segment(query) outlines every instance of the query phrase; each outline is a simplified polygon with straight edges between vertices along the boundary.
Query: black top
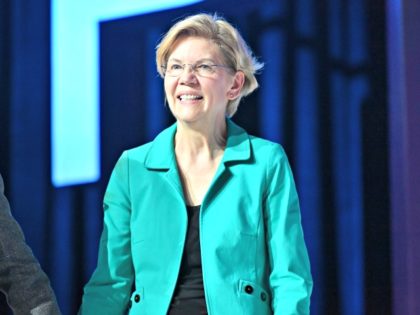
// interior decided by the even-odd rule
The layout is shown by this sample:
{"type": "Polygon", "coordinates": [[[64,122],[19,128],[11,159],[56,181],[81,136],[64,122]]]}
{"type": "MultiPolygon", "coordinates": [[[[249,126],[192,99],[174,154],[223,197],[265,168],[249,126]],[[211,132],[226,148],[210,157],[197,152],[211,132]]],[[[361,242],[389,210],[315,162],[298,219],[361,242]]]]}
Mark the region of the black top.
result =
{"type": "Polygon", "coordinates": [[[207,314],[203,283],[200,245],[199,230],[199,224],[200,206],[187,206],[188,218],[188,227],[181,266],[177,284],[171,304],[167,315],[202,315],[207,314]]]}

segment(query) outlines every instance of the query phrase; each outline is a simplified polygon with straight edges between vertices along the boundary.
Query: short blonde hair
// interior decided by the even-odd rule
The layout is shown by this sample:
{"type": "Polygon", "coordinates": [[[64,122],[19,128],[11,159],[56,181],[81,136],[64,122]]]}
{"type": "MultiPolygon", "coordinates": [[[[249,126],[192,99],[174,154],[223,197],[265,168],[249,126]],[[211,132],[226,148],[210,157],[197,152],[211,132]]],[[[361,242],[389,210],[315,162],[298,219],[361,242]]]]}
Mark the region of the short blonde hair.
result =
{"type": "Polygon", "coordinates": [[[185,18],[174,24],[164,36],[156,48],[156,58],[157,70],[162,78],[164,77],[164,68],[173,49],[177,42],[180,38],[189,36],[200,37],[213,41],[220,49],[226,65],[237,71],[242,71],[245,76],[245,82],[240,94],[237,98],[228,102],[226,114],[229,117],[233,116],[239,105],[241,98],[253,92],[258,86],[255,75],[264,65],[256,60],[252,52],[236,28],[221,17],[216,14],[212,15],[208,14],[196,14],[185,18]]]}

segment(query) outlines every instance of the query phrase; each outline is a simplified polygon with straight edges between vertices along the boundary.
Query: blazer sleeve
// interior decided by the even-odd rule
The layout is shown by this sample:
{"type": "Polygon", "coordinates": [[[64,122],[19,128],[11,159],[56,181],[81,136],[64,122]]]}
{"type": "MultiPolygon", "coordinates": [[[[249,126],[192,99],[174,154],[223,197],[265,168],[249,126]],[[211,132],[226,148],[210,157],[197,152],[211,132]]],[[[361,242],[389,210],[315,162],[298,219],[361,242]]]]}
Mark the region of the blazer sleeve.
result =
{"type": "Polygon", "coordinates": [[[129,181],[128,158],[125,152],[116,164],[111,176],[105,193],[103,206],[104,210],[104,226],[100,240],[97,266],[91,278],[84,288],[84,293],[79,314],[88,315],[100,314],[104,315],[108,314],[117,315],[126,313],[134,278],[134,273],[131,255],[131,232],[130,228],[131,206],[129,188],[129,181]]]}
{"type": "Polygon", "coordinates": [[[22,230],[11,214],[9,203],[4,195],[4,187],[2,178],[0,174],[0,291],[6,295],[7,301],[14,314],[19,315],[27,314],[38,315],[51,315],[60,314],[54,293],[50,285],[48,277],[43,271],[31,250],[27,245],[22,230]]]}
{"type": "Polygon", "coordinates": [[[267,192],[265,208],[265,220],[267,245],[271,269],[269,280],[272,294],[272,308],[275,315],[300,315],[309,314],[310,300],[313,285],[308,254],[304,240],[298,197],[292,173],[286,156],[281,146],[275,144],[269,157],[267,169],[267,192]]]}

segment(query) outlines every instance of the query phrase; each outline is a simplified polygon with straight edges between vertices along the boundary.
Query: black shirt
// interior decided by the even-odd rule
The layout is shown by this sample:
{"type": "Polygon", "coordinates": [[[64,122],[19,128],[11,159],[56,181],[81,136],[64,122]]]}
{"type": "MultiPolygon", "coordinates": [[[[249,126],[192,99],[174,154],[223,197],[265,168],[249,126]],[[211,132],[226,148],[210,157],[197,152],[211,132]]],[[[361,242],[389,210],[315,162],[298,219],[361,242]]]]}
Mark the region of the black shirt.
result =
{"type": "Polygon", "coordinates": [[[187,206],[188,218],[188,225],[185,246],[176,288],[174,294],[168,313],[168,315],[202,315],[207,314],[202,275],[201,252],[200,248],[199,227],[200,206],[187,206]]]}

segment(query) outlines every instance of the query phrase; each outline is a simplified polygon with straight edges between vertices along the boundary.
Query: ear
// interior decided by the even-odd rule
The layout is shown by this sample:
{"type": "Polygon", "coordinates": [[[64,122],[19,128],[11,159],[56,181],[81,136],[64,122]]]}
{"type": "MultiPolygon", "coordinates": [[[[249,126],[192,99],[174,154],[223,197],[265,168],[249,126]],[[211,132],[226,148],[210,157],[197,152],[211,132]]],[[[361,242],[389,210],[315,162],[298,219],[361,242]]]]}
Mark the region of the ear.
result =
{"type": "Polygon", "coordinates": [[[227,98],[230,100],[236,99],[240,94],[244,84],[245,80],[245,74],[241,71],[237,71],[234,76],[232,84],[230,88],[227,92],[227,98]]]}

